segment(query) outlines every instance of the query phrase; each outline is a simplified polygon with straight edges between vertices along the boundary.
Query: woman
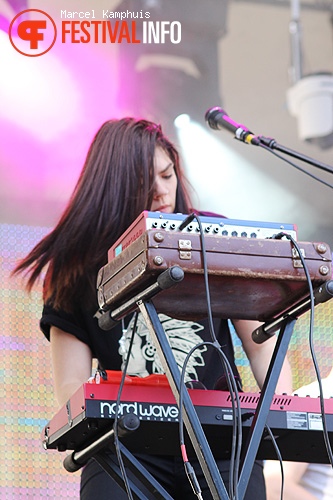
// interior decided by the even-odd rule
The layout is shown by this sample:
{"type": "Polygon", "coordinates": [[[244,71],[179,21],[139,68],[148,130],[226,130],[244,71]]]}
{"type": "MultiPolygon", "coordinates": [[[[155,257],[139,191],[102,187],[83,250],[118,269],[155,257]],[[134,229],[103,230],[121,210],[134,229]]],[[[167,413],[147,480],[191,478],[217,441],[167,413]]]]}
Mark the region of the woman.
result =
{"type": "MultiPolygon", "coordinates": [[[[115,327],[110,335],[100,329],[94,314],[98,308],[95,285],[98,270],[107,263],[107,251],[143,210],[189,214],[191,206],[177,151],[170,141],[164,136],[160,127],[150,121],[126,118],[106,122],[97,133],[90,147],[85,164],[71,199],[58,224],[16,267],[15,273],[26,271],[28,275],[27,288],[30,290],[47,265],[44,289],[44,306],[41,322],[41,328],[51,345],[55,392],[59,404],[63,405],[70,397],[91,375],[93,357],[97,359],[102,369],[120,370],[126,355],[127,338],[122,337],[121,327],[115,327]]],[[[161,482],[174,498],[194,498],[179,458],[145,457],[145,465],[161,482]]],[[[273,338],[261,345],[255,344],[250,337],[256,325],[246,321],[235,321],[235,326],[249,360],[258,385],[262,386],[275,343],[273,338]]],[[[81,499],[119,499],[127,497],[93,459],[82,471],[81,499]]],[[[203,349],[196,357],[187,374],[187,380],[197,380],[210,390],[224,377],[219,356],[214,350],[203,349]]],[[[162,316],[165,332],[180,340],[175,348],[182,344],[184,357],[194,344],[209,340],[207,322],[182,322],[162,316]]],[[[156,373],[161,370],[156,355],[147,356],[146,346],[151,340],[143,322],[139,317],[136,333],[142,351],[137,363],[131,363],[131,375],[156,373]]],[[[217,319],[215,323],[218,341],[223,346],[235,376],[238,376],[227,321],[217,319]]],[[[255,477],[250,480],[246,498],[265,498],[262,468],[255,463],[254,471],[255,477]]],[[[277,391],[287,392],[291,390],[291,380],[289,366],[285,364],[277,391]]],[[[220,462],[220,470],[224,469],[223,478],[227,484],[227,464],[220,462]]],[[[210,498],[203,481],[204,498],[210,498]]],[[[131,329],[132,322],[126,319],[127,331],[131,329]]]]}

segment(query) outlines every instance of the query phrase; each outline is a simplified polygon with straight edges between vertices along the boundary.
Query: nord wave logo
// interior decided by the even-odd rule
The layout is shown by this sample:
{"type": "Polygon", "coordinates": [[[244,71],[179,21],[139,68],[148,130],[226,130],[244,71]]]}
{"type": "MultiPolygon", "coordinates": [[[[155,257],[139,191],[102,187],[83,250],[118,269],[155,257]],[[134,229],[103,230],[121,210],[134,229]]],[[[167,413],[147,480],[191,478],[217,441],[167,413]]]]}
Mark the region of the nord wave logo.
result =
{"type": "MultiPolygon", "coordinates": [[[[178,407],[175,405],[168,405],[139,402],[121,402],[118,408],[118,416],[121,416],[132,413],[138,416],[140,420],[157,420],[178,421],[179,413],[178,407]]],[[[100,414],[101,418],[114,418],[116,411],[116,402],[102,402],[100,404],[100,414]]]]}

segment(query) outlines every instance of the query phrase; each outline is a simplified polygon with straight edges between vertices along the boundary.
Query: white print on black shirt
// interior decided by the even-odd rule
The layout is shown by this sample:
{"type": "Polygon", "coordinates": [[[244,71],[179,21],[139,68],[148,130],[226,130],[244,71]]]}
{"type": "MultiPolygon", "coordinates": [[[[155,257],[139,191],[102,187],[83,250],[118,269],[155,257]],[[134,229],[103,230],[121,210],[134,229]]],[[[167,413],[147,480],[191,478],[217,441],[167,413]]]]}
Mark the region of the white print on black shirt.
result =
{"type": "MultiPolygon", "coordinates": [[[[128,375],[144,377],[150,374],[162,374],[164,371],[159,357],[153,344],[147,327],[140,313],[139,315],[137,326],[127,371],[128,375]]],[[[181,370],[188,352],[196,345],[202,342],[199,332],[203,330],[203,326],[195,322],[173,319],[163,314],[159,314],[159,318],[166,334],[173,352],[177,364],[181,370]]],[[[197,367],[204,367],[203,353],[207,351],[207,346],[200,346],[193,354],[190,358],[187,367],[185,381],[194,380],[198,380],[197,367]]],[[[134,320],[133,318],[120,341],[120,347],[119,352],[123,359],[123,368],[126,359],[132,333],[134,320]]]]}

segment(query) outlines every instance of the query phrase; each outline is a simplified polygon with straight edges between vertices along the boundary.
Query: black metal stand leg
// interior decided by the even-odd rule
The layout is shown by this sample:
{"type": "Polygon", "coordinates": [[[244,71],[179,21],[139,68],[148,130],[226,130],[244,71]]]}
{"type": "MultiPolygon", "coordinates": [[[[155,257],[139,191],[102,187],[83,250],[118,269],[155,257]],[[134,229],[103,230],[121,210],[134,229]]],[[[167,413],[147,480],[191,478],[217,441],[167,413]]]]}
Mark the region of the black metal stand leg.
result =
{"type": "MultiPolygon", "coordinates": [[[[211,492],[214,499],[230,499],[228,495],[210,448],[198,417],[187,391],[185,389],[183,399],[184,421],[187,431],[211,492]]],[[[139,301],[138,304],[140,311],[144,318],[160,357],[161,361],[177,403],[179,404],[179,395],[181,387],[181,375],[165,333],[159,319],[154,305],[150,302],[145,302],[139,301]]]]}
{"type": "MultiPolygon", "coordinates": [[[[106,454],[105,451],[102,451],[93,457],[95,461],[99,463],[99,464],[109,476],[113,478],[118,485],[126,492],[126,491],[122,477],[121,471],[118,464],[118,460],[116,455],[113,460],[111,456],[106,454]]],[[[146,492],[143,492],[143,488],[136,486],[129,477],[128,479],[129,485],[132,495],[135,500],[147,500],[148,496],[147,496],[146,492]]],[[[164,497],[156,496],[155,498],[166,498],[164,497]]]]}
{"type": "MultiPolygon", "coordinates": [[[[106,472],[107,474],[111,476],[120,487],[126,492],[126,489],[117,454],[116,446],[114,442],[115,436],[114,428],[112,427],[92,443],[88,445],[80,451],[75,451],[64,459],[64,467],[69,472],[75,472],[84,466],[91,458],[95,459],[106,472]]],[[[118,441],[119,449],[123,461],[131,475],[127,477],[129,487],[133,497],[137,500],[174,500],[161,485],[122,443],[118,441]]],[[[139,417],[129,414],[122,417],[118,422],[118,433],[119,437],[135,432],[139,426],[139,417]]]]}
{"type": "Polygon", "coordinates": [[[246,450],[239,480],[238,489],[239,499],[242,500],[244,497],[253,466],[258,450],[270,408],[284,361],[286,356],[291,337],[296,319],[289,319],[281,328],[265,380],[264,384],[250,431],[245,449],[246,450]]]}
{"type": "MultiPolygon", "coordinates": [[[[173,499],[160,484],[135,457],[120,442],[120,450],[124,463],[128,469],[135,475],[132,481],[129,477],[129,483],[133,497],[138,500],[152,500],[156,499],[161,500],[173,500],[173,499]]],[[[93,457],[108,474],[126,491],[114,445],[111,445],[114,455],[112,458],[104,449],[93,457]]]]}

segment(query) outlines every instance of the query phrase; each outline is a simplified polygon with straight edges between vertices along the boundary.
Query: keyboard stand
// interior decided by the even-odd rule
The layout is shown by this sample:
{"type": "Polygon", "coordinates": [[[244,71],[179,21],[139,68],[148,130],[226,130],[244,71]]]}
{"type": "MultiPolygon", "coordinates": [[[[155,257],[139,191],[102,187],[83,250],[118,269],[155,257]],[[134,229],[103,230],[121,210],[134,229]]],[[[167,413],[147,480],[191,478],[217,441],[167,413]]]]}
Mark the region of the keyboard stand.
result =
{"type": "MultiPolygon", "coordinates": [[[[75,472],[81,468],[87,463],[89,459],[94,459],[117,484],[126,492],[126,489],[118,459],[116,449],[114,442],[114,431],[113,428],[82,450],[74,452],[66,457],[63,463],[65,468],[69,472],[75,472]]],[[[174,500],[154,477],[148,471],[130,451],[119,441],[119,451],[126,469],[127,478],[133,499],[138,500],[174,500]]]]}
{"type": "Polygon", "coordinates": [[[245,493],[263,433],[270,408],[275,392],[276,387],[287,352],[296,319],[288,318],[281,327],[273,354],[259,399],[246,445],[244,448],[246,454],[242,458],[242,466],[238,484],[238,492],[240,500],[244,498],[245,493]]]}
{"type": "MultiPolygon", "coordinates": [[[[239,499],[243,500],[262,436],[277,383],[287,351],[296,319],[288,319],[282,326],[268,371],[255,414],[249,436],[239,480],[238,489],[239,499]]],[[[209,487],[214,498],[221,499],[229,499],[228,495],[204,434],[191,400],[185,389],[183,398],[184,420],[186,428],[209,487]]],[[[137,303],[144,318],[158,352],[170,385],[177,402],[179,404],[180,380],[180,372],[154,306],[150,301],[137,303]]]]}
{"type": "MultiPolygon", "coordinates": [[[[153,341],[156,347],[175,398],[179,405],[179,400],[181,379],[181,375],[178,367],[155,308],[151,300],[155,295],[161,291],[176,285],[184,278],[184,273],[182,269],[177,266],[172,266],[157,277],[156,282],[137,294],[120,306],[113,310],[106,311],[104,314],[96,313],[100,326],[104,329],[111,329],[118,321],[129,313],[139,308],[149,330],[153,341]]],[[[183,394],[184,422],[208,485],[214,499],[228,500],[229,496],[217,467],[216,463],[210,448],[198,417],[191,400],[186,389],[183,394]]]]}
{"type": "MultiPolygon", "coordinates": [[[[295,323],[298,316],[310,308],[311,302],[308,296],[302,301],[284,313],[274,326],[279,332],[276,344],[257,406],[248,438],[242,462],[238,484],[238,500],[243,500],[260,443],[281,370],[284,362],[295,323]]],[[[130,311],[139,308],[156,348],[176,401],[179,405],[181,385],[181,374],[166,335],[154,306],[150,299],[162,289],[169,287],[160,281],[157,285],[153,285],[133,298],[117,310],[107,313],[111,321],[117,321],[123,317],[130,311]]],[[[187,391],[184,386],[183,397],[184,424],[212,495],[214,499],[228,500],[229,496],[217,467],[216,463],[192,402],[187,391]]],[[[105,451],[101,450],[93,456],[109,474],[116,478],[118,485],[122,482],[119,471],[114,463],[108,463],[105,459],[105,451]]],[[[127,449],[121,445],[128,465],[133,465],[140,480],[144,477],[145,470],[127,449]]],[[[326,286],[325,290],[321,287],[315,291],[317,303],[326,301],[333,297],[333,283],[331,280],[326,286]]],[[[147,479],[146,485],[151,483],[153,488],[162,488],[161,496],[154,497],[172,499],[156,481],[153,477],[147,479]]],[[[142,499],[140,492],[134,485],[136,498],[142,499]]],[[[74,452],[73,458],[82,452],[74,452]]],[[[269,321],[265,325],[269,331],[269,321]]]]}
{"type": "MultiPolygon", "coordinates": [[[[230,499],[225,487],[198,417],[187,390],[185,388],[183,395],[184,422],[195,452],[200,464],[211,492],[214,499],[230,499]]],[[[169,382],[171,389],[178,405],[181,386],[181,374],[173,354],[169,343],[154,306],[151,301],[144,302],[139,300],[138,306],[148,328],[169,382]]]]}

